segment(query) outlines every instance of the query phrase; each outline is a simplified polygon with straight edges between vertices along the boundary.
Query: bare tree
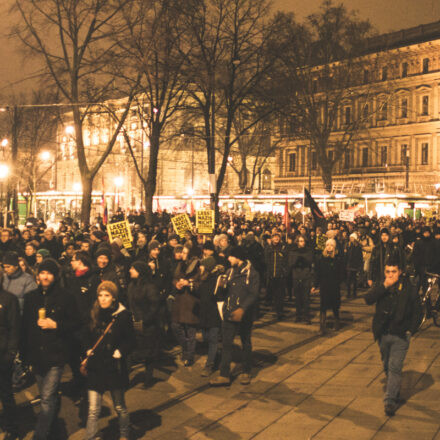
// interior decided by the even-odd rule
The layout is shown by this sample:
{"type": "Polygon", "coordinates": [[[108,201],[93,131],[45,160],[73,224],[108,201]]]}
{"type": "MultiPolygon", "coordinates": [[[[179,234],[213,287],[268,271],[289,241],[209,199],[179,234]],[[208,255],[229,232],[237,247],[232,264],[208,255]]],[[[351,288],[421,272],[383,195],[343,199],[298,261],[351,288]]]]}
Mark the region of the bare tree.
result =
{"type": "Polygon", "coordinates": [[[187,55],[190,48],[182,46],[181,36],[183,31],[182,13],[179,7],[180,0],[135,0],[124,11],[124,16],[127,26],[127,32],[118,44],[125,54],[125,63],[132,65],[134,77],[124,76],[128,83],[134,82],[134,78],[140,77],[139,93],[135,100],[136,113],[141,125],[142,135],[141,155],[135,155],[134,150],[140,151],[135,144],[135,140],[124,130],[125,139],[134,162],[137,173],[142,183],[145,193],[146,222],[151,225],[153,221],[153,197],[156,191],[157,169],[160,148],[165,136],[170,137],[176,126],[176,119],[182,109],[186,95],[188,80],[183,74],[183,55],[187,55]],[[144,150],[148,165],[146,175],[143,165],[144,150]]]}
{"type": "Polygon", "coordinates": [[[304,24],[297,23],[291,14],[279,14],[276,18],[278,32],[272,42],[273,51],[278,53],[280,63],[274,74],[274,89],[272,95],[278,102],[279,113],[287,123],[289,133],[293,138],[306,140],[316,153],[317,162],[321,169],[323,182],[327,190],[331,190],[334,167],[355,141],[365,134],[365,130],[373,114],[385,110],[389,100],[388,83],[381,87],[376,84],[372,87],[371,82],[375,80],[378,68],[381,62],[379,57],[372,58],[365,55],[366,44],[372,33],[371,23],[360,19],[342,5],[335,6],[331,0],[325,0],[317,13],[310,15],[304,24]],[[382,91],[386,96],[376,100],[382,91]],[[372,105],[373,98],[377,102],[376,106],[372,105]]]}
{"type": "MultiPolygon", "coordinates": [[[[193,48],[186,60],[186,71],[191,81],[191,86],[188,90],[193,105],[190,109],[197,118],[202,121],[203,137],[206,145],[208,172],[210,176],[210,191],[213,205],[218,209],[218,198],[223,183],[231,147],[236,141],[233,131],[233,125],[238,111],[250,98],[270,65],[265,48],[266,38],[270,33],[267,27],[266,20],[269,14],[269,3],[265,0],[192,0],[185,3],[185,8],[189,45],[193,48]],[[220,166],[217,171],[215,160],[215,151],[222,151],[222,158],[220,166]]],[[[242,135],[259,121],[251,120],[249,126],[243,127],[242,135]]]]}
{"type": "MultiPolygon", "coordinates": [[[[90,222],[91,198],[94,178],[111,151],[128,113],[135,90],[135,84],[129,89],[120,91],[120,96],[127,96],[125,110],[118,114],[118,118],[109,124],[110,135],[106,146],[92,164],[87,156],[83,134],[83,125],[90,112],[96,112],[102,102],[111,97],[115,97],[115,90],[118,86],[113,62],[117,57],[118,47],[114,40],[126,27],[120,11],[132,0],[15,0],[13,9],[19,13],[21,20],[15,27],[14,34],[21,42],[27,53],[36,57],[44,62],[46,69],[46,78],[54,84],[61,98],[66,100],[73,119],[76,154],[82,182],[82,195],[81,222],[86,225],[90,222]]],[[[104,111],[114,115],[108,108],[104,107],[104,111]]]]}

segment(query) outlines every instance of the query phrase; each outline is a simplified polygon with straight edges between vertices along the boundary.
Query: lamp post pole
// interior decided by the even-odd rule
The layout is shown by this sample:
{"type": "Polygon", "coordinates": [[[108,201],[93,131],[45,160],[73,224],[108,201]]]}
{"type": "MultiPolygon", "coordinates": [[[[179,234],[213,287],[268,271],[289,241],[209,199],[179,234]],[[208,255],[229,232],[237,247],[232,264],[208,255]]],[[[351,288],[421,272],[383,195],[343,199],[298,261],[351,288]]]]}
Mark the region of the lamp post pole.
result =
{"type": "Polygon", "coordinates": [[[406,147],[405,158],[405,192],[408,193],[409,191],[409,170],[410,160],[409,149],[410,148],[406,147]]]}

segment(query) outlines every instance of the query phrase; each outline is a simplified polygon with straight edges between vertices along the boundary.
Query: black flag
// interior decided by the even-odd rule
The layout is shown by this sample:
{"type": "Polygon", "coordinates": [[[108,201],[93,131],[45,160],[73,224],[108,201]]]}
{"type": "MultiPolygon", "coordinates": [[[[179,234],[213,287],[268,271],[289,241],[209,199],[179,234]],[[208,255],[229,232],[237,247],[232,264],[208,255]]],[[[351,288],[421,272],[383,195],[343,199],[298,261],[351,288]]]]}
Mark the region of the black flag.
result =
{"type": "Polygon", "coordinates": [[[305,207],[306,206],[310,207],[311,213],[312,213],[316,228],[317,226],[321,227],[324,233],[327,229],[327,221],[324,216],[324,215],[319,208],[316,202],[306,188],[304,188],[305,203],[305,207]]]}

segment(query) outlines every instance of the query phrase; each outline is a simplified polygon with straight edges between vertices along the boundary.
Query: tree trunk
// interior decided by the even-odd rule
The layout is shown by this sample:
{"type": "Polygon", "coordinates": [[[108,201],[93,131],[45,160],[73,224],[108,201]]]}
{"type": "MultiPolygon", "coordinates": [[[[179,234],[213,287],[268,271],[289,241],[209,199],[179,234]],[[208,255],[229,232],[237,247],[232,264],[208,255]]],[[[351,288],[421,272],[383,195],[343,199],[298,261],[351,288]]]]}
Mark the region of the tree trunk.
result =
{"type": "Polygon", "coordinates": [[[93,179],[91,176],[82,174],[82,190],[81,213],[81,222],[83,227],[86,227],[90,225],[91,205],[92,201],[92,197],[93,179]]]}
{"type": "Polygon", "coordinates": [[[158,161],[159,145],[159,135],[160,131],[158,127],[152,126],[152,134],[150,137],[150,150],[149,163],[148,174],[145,183],[144,187],[145,193],[145,207],[146,225],[152,226],[154,221],[153,212],[153,198],[155,194],[156,190],[157,170],[158,161]]]}
{"type": "Polygon", "coordinates": [[[322,174],[322,178],[324,185],[326,191],[330,193],[332,189],[332,179],[333,165],[331,164],[326,164],[328,165],[321,166],[322,174]]]}

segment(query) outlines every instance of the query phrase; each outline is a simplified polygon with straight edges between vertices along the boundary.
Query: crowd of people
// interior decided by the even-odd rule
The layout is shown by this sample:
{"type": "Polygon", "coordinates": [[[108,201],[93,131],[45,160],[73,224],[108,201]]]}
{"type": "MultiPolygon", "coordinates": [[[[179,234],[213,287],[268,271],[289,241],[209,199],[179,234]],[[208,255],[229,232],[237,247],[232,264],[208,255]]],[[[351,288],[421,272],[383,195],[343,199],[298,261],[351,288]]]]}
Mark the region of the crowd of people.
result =
{"type": "MultiPolygon", "coordinates": [[[[429,272],[440,273],[440,220],[427,223],[422,220],[359,217],[353,222],[343,222],[329,217],[325,230],[307,218],[305,224],[284,223],[281,216],[259,217],[250,220],[238,215],[222,215],[214,234],[207,236],[188,230],[183,238],[176,235],[166,214],[161,214],[152,228],[138,223],[132,224],[133,246],[127,250],[119,238],[110,242],[102,223],[83,229],[73,222],[61,222],[57,231],[47,227],[41,220],[27,225],[25,229],[2,229],[0,235],[0,258],[3,268],[0,297],[0,390],[6,424],[6,440],[18,438],[18,417],[13,395],[13,379],[18,360],[32,368],[42,400],[33,439],[49,439],[59,407],[59,387],[66,363],[70,367],[75,398],[87,406],[86,440],[99,438],[98,423],[103,392],[110,391],[119,420],[120,439],[129,439],[129,419],[124,395],[129,383],[130,365],[137,360],[145,365],[144,386],[148,388],[154,379],[154,369],[162,350],[175,343],[180,347],[182,369],[195,363],[197,332],[201,331],[206,347],[206,359],[201,375],[209,378],[212,386],[229,385],[234,337],[239,334],[242,344],[242,372],[238,380],[244,385],[251,382],[252,354],[251,332],[261,301],[272,307],[277,320],[287,319],[284,311],[285,301],[294,299],[296,311],[295,321],[312,326],[311,295],[320,294],[319,333],[324,336],[328,331],[327,311],[332,310],[334,331],[340,330],[341,285],[345,284],[347,298],[357,297],[359,287],[370,288],[368,302],[376,305],[378,314],[388,309],[379,305],[385,294],[397,281],[388,281],[400,270],[398,280],[405,280],[405,286],[424,287],[429,272]]],[[[385,370],[392,383],[385,404],[390,414],[395,412],[399,385],[399,367],[388,369],[388,364],[396,359],[389,352],[393,340],[385,342],[381,335],[395,334],[389,321],[376,325],[375,337],[382,341],[381,350],[385,370]]],[[[414,314],[416,299],[400,305],[399,332],[416,331],[417,317],[405,315],[409,303],[414,314]]]]}

